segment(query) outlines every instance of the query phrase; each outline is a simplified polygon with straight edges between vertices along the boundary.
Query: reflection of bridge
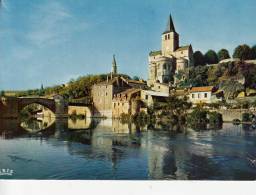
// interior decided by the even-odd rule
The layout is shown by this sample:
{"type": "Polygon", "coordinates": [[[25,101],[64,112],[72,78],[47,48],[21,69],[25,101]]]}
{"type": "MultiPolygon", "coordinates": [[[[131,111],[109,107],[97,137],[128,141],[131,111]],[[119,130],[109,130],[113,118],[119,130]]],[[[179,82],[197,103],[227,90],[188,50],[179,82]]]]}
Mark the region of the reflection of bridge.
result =
{"type": "Polygon", "coordinates": [[[63,117],[67,116],[68,112],[68,104],[66,104],[64,100],[60,97],[51,99],[42,97],[2,97],[0,100],[0,110],[1,110],[0,114],[0,118],[18,118],[20,111],[25,107],[29,105],[34,103],[39,104],[49,109],[54,113],[56,117],[63,117]]]}

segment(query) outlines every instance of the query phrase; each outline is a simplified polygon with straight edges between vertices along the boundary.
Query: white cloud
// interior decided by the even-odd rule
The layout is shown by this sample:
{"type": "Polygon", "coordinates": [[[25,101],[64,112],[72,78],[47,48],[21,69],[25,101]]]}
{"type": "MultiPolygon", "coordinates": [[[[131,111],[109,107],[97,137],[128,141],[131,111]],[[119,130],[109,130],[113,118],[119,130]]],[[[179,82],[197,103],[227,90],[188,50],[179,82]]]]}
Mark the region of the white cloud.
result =
{"type": "Polygon", "coordinates": [[[8,10],[8,7],[7,0],[0,0],[1,6],[3,8],[6,10],[8,10]]]}
{"type": "Polygon", "coordinates": [[[80,30],[84,30],[84,28],[88,26],[84,23],[80,24],[78,19],[74,17],[68,9],[62,4],[56,1],[50,1],[43,5],[37,6],[31,15],[29,19],[30,24],[31,28],[26,36],[30,43],[38,47],[51,46],[49,45],[65,42],[69,37],[73,33],[80,30]]]}

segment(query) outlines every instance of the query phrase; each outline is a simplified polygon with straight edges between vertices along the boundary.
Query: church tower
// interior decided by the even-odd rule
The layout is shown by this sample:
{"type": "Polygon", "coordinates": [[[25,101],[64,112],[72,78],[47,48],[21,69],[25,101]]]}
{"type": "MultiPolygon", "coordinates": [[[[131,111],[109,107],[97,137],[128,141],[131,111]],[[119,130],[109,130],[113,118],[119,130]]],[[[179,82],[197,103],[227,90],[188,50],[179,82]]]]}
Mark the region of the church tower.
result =
{"type": "Polygon", "coordinates": [[[117,65],[115,57],[115,55],[113,55],[112,68],[112,73],[113,75],[117,74],[117,65]]]}
{"type": "Polygon", "coordinates": [[[168,21],[166,29],[162,34],[162,55],[165,56],[170,56],[175,50],[179,48],[179,35],[175,30],[175,29],[171,15],[170,14],[168,21]]]}

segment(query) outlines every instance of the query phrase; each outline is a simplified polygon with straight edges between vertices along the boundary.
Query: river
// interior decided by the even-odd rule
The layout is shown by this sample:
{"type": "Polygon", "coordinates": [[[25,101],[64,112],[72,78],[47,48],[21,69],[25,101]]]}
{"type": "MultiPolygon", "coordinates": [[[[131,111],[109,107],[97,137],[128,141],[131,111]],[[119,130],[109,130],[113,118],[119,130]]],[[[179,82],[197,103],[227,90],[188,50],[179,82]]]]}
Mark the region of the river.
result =
{"type": "Polygon", "coordinates": [[[256,130],[246,128],[241,125],[234,125],[230,123],[224,123],[220,129],[216,130],[194,130],[188,128],[179,133],[174,133],[157,126],[145,127],[139,127],[133,124],[123,124],[117,120],[66,119],[61,120],[45,119],[22,122],[15,120],[4,120],[0,120],[0,179],[84,179],[89,180],[93,179],[106,180],[112,179],[129,180],[239,180],[256,180],[256,130]]]}

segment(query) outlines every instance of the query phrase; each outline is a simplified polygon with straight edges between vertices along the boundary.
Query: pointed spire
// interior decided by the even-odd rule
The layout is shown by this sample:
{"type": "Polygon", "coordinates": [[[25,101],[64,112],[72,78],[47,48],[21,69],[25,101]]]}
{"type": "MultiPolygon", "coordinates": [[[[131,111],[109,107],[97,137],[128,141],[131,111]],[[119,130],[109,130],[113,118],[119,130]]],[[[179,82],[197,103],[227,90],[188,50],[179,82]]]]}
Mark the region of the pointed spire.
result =
{"type": "Polygon", "coordinates": [[[113,74],[117,74],[117,65],[115,57],[115,55],[113,55],[112,68],[112,72],[113,74]]]}
{"type": "Polygon", "coordinates": [[[175,29],[172,18],[172,17],[170,13],[168,20],[168,21],[165,32],[163,32],[163,34],[169,32],[176,32],[175,29]]]}

